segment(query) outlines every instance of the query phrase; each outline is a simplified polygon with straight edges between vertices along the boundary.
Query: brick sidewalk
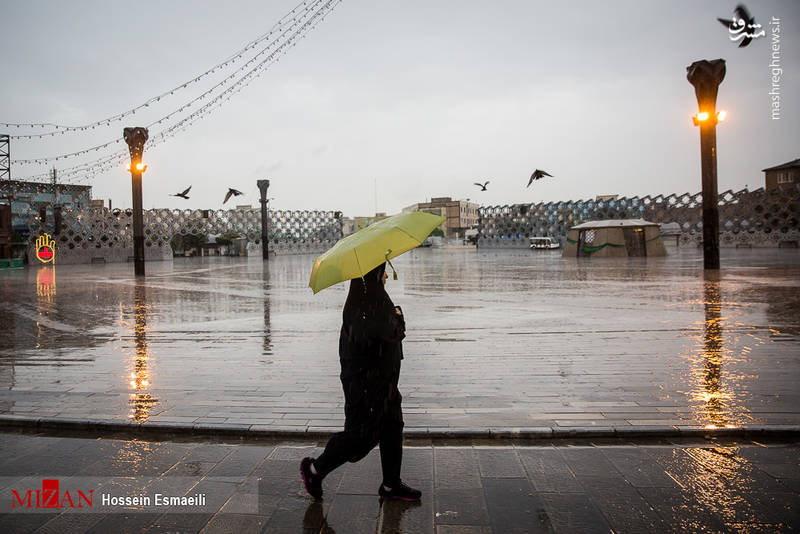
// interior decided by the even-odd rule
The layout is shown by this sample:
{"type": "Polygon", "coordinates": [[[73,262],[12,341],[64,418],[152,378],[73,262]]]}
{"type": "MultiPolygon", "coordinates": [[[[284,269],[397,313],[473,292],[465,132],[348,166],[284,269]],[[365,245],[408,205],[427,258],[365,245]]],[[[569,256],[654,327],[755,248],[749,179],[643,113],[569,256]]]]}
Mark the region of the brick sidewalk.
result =
{"type": "Polygon", "coordinates": [[[200,509],[170,511],[111,513],[96,504],[91,512],[79,511],[32,513],[4,508],[0,523],[1,532],[171,532],[175,533],[320,532],[506,533],[511,532],[610,532],[783,531],[800,527],[800,442],[764,443],[752,441],[554,441],[533,446],[510,442],[406,442],[403,471],[404,480],[423,490],[422,504],[380,503],[376,494],[381,475],[377,449],[360,463],[345,465],[324,481],[325,499],[316,504],[302,491],[298,470],[299,458],[320,453],[320,444],[190,442],[64,437],[56,435],[1,433],[0,439],[2,491],[41,488],[41,478],[59,478],[64,490],[94,481],[95,495],[116,490],[115,495],[135,494],[168,487],[176,495],[206,494],[208,503],[200,509]]]}

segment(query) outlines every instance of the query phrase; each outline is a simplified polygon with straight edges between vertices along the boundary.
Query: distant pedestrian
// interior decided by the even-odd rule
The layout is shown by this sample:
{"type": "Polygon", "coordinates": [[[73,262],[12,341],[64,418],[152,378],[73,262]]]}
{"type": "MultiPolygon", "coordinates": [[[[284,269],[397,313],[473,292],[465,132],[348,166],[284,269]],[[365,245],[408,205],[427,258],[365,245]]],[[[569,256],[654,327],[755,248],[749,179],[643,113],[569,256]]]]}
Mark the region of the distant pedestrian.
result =
{"type": "Polygon", "coordinates": [[[403,443],[402,431],[404,425],[401,406],[402,397],[397,388],[402,355],[402,340],[405,336],[405,321],[400,307],[393,304],[384,287],[387,278],[384,262],[363,277],[352,279],[344,310],[339,345],[342,383],[345,397],[345,429],[331,437],[323,453],[316,459],[308,457],[302,460],[300,468],[305,489],[315,500],[323,497],[322,480],[331,472],[346,462],[357,462],[366,456],[375,446],[379,444],[383,479],[378,491],[381,498],[417,501],[421,500],[421,492],[404,484],[400,478],[403,443]]]}

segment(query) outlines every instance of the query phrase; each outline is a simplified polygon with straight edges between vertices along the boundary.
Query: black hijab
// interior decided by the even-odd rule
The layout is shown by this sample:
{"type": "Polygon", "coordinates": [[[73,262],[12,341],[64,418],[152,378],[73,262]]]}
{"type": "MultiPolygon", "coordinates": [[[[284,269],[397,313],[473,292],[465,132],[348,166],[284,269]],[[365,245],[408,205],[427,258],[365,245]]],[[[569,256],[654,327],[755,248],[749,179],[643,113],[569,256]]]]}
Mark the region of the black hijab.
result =
{"type": "Polygon", "coordinates": [[[374,316],[381,313],[394,312],[394,305],[386,291],[382,278],[385,271],[385,263],[381,263],[362,277],[352,279],[348,295],[343,312],[343,319],[345,324],[351,324],[356,320],[374,316]]]}

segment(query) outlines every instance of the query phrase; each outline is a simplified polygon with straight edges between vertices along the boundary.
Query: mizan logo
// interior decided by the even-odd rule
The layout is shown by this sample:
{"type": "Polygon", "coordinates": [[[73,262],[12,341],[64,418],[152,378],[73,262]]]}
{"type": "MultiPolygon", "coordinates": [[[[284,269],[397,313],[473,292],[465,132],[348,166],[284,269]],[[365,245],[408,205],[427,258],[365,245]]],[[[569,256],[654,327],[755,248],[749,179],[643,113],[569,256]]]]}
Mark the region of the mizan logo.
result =
{"type": "Polygon", "coordinates": [[[36,257],[43,263],[53,262],[55,249],[55,242],[49,234],[45,233],[40,236],[36,241],[36,257]]]}
{"type": "Polygon", "coordinates": [[[88,497],[83,491],[79,490],[73,495],[67,489],[60,495],[59,488],[59,479],[42,479],[42,489],[28,490],[21,496],[17,490],[12,489],[12,508],[43,508],[47,509],[74,508],[92,507],[93,490],[88,490],[88,497]]]}

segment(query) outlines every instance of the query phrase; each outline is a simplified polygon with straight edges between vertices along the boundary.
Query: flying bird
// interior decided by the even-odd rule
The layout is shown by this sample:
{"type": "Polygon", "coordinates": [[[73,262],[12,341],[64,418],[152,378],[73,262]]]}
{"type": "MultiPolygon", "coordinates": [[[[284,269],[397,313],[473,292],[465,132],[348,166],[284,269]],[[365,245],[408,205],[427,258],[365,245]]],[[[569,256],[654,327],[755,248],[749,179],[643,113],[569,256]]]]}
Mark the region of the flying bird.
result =
{"type": "Polygon", "coordinates": [[[526,187],[528,187],[532,184],[534,180],[538,180],[546,176],[552,177],[552,175],[551,175],[546,172],[542,170],[536,169],[532,174],[526,187]]]}
{"type": "Polygon", "coordinates": [[[224,204],[228,201],[231,196],[238,196],[243,194],[242,192],[234,189],[233,188],[229,188],[224,200],[223,203],[224,204]]]}
{"type": "Polygon", "coordinates": [[[187,199],[191,198],[188,195],[188,194],[192,186],[191,185],[182,192],[170,196],[182,197],[181,198],[187,199]]]}
{"type": "Polygon", "coordinates": [[[740,48],[748,46],[754,37],[765,36],[765,30],[754,34],[753,30],[762,26],[755,23],[755,18],[751,16],[748,10],[743,4],[738,4],[734,11],[734,20],[717,18],[720,23],[727,27],[731,34],[730,39],[734,41],[741,39],[739,46],[740,48]]]}
{"type": "Polygon", "coordinates": [[[487,190],[486,185],[491,182],[487,181],[483,183],[485,184],[475,183],[473,184],[481,188],[481,191],[485,191],[487,190]]]}

